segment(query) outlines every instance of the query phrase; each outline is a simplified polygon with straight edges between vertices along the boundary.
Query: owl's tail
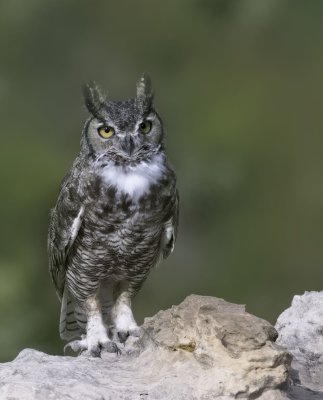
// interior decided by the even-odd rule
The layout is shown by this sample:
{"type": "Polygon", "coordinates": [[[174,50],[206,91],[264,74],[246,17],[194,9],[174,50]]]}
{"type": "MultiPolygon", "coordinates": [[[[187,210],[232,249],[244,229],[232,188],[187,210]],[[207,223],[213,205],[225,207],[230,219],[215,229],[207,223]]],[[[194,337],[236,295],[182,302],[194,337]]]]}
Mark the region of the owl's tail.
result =
{"type": "Polygon", "coordinates": [[[61,310],[59,330],[61,339],[68,341],[78,337],[82,334],[85,333],[87,320],[85,315],[79,307],[75,303],[66,286],[65,286],[62,300],[61,305],[61,310]]]}

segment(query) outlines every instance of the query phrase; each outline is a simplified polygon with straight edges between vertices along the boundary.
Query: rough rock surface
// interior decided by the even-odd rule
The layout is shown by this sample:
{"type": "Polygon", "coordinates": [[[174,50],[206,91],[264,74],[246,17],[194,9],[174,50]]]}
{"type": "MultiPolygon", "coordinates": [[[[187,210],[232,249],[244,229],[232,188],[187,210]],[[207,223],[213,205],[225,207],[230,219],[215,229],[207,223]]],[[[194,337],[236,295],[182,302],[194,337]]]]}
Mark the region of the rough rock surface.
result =
{"type": "Polygon", "coordinates": [[[305,400],[309,399],[318,400],[323,400],[323,292],[306,292],[302,295],[296,295],[293,300],[291,306],[280,315],[277,321],[276,328],[279,333],[278,343],[286,348],[293,356],[291,378],[292,376],[293,386],[291,392],[291,398],[305,400]]]}
{"type": "Polygon", "coordinates": [[[84,355],[77,357],[52,356],[30,349],[23,350],[14,361],[0,365],[0,399],[21,400],[42,399],[75,399],[79,400],[130,399],[197,400],[219,399],[223,400],[238,399],[281,400],[287,398],[283,391],[287,386],[291,357],[285,350],[275,344],[277,333],[269,323],[245,312],[244,306],[232,304],[218,298],[190,295],[179,305],[165,311],[158,312],[154,317],[145,319],[140,338],[129,338],[121,356],[105,353],[101,358],[90,358],[84,355]]]}

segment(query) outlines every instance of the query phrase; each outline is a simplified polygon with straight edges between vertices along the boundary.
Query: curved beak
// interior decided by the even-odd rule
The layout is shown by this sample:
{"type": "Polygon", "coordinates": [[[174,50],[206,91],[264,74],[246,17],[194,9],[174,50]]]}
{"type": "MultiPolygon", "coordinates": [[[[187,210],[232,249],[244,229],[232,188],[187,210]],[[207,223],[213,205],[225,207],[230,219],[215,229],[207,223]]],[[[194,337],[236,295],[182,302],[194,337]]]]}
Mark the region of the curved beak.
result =
{"type": "Polygon", "coordinates": [[[121,143],[121,147],[124,152],[128,154],[127,155],[131,156],[133,154],[135,147],[134,142],[132,136],[128,134],[129,135],[126,135],[124,139],[121,143]]]}

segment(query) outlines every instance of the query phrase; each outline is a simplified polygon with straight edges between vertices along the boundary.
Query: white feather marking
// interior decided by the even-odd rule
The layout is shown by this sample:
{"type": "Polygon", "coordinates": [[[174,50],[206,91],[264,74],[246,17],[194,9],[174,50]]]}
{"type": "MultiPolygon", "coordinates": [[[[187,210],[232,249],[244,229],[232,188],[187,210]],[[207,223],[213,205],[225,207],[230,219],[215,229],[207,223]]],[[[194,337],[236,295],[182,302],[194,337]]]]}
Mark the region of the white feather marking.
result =
{"type": "Polygon", "coordinates": [[[117,312],[118,313],[115,317],[115,322],[114,320],[115,327],[117,331],[132,331],[137,330],[138,326],[133,316],[133,314],[130,306],[126,304],[123,304],[118,307],[117,312]]]}
{"type": "MultiPolygon", "coordinates": [[[[164,246],[171,241],[173,236],[174,236],[174,229],[173,220],[172,218],[164,224],[164,234],[162,244],[162,246],[164,246]]],[[[174,248],[174,240],[173,242],[171,252],[173,252],[174,248]]]]}
{"type": "Polygon", "coordinates": [[[130,195],[132,197],[138,198],[147,192],[151,184],[156,183],[161,177],[163,173],[163,159],[161,155],[156,155],[151,161],[150,163],[142,162],[135,166],[130,166],[126,167],[109,165],[105,167],[102,173],[103,178],[106,184],[116,187],[119,190],[130,195]]]}
{"type": "Polygon", "coordinates": [[[100,309],[100,304],[96,298],[97,297],[91,297],[86,300],[87,318],[86,336],[87,348],[88,350],[101,344],[103,345],[108,343],[110,340],[108,337],[106,328],[103,320],[102,313],[100,309]]]}
{"type": "Polygon", "coordinates": [[[77,216],[74,220],[71,229],[71,244],[75,239],[76,237],[82,222],[83,217],[84,213],[84,206],[82,206],[77,216]]]}
{"type": "Polygon", "coordinates": [[[171,240],[173,235],[174,235],[174,230],[173,226],[166,226],[165,228],[165,232],[166,240],[169,241],[171,240]]]}

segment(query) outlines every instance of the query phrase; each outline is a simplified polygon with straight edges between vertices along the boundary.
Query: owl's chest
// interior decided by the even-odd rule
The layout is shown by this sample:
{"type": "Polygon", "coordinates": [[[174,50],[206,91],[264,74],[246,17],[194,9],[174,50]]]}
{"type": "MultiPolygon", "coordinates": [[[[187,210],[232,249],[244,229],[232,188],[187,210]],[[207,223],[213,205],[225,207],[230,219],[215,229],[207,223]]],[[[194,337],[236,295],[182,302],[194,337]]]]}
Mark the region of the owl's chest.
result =
{"type": "Polygon", "coordinates": [[[106,165],[102,168],[96,170],[91,181],[91,187],[89,191],[87,210],[86,214],[89,219],[92,226],[106,231],[119,229],[124,229],[125,226],[136,226],[143,223],[147,227],[154,225],[159,225],[163,223],[169,212],[171,205],[170,197],[173,198],[173,182],[171,170],[168,168],[164,158],[156,156],[149,162],[142,162],[134,166],[123,167],[114,165],[106,165]]]}
{"type": "Polygon", "coordinates": [[[84,232],[84,240],[91,243],[91,248],[102,250],[118,254],[118,257],[125,254],[129,254],[140,245],[141,249],[151,249],[153,255],[157,251],[165,222],[171,218],[175,196],[175,185],[172,173],[167,168],[163,170],[156,166],[143,165],[138,168],[124,170],[114,167],[102,169],[94,178],[92,182],[82,228],[84,232]]]}
{"type": "Polygon", "coordinates": [[[107,189],[115,190],[119,196],[126,196],[135,201],[137,201],[148,193],[154,185],[155,186],[162,179],[164,172],[163,158],[156,156],[149,162],[141,162],[134,166],[123,166],[107,165],[99,171],[99,176],[101,179],[101,185],[103,190],[109,188],[107,189]]]}
{"type": "Polygon", "coordinates": [[[150,189],[152,184],[156,183],[157,177],[152,177],[136,171],[118,171],[118,169],[113,168],[104,170],[101,175],[102,177],[102,182],[103,190],[107,188],[114,188],[119,195],[124,195],[128,196],[132,199],[137,200],[147,193],[150,189]]]}
{"type": "MultiPolygon", "coordinates": [[[[97,197],[92,199],[91,203],[87,207],[83,225],[87,236],[91,238],[92,245],[95,247],[95,242],[100,247],[104,243],[105,248],[108,242],[110,248],[117,244],[118,250],[121,243],[127,242],[127,252],[130,248],[134,248],[139,242],[144,248],[149,247],[148,243],[151,237],[159,237],[162,231],[166,214],[165,197],[161,186],[157,184],[153,185],[149,182],[138,179],[138,181],[130,182],[126,180],[119,185],[114,185],[102,183],[97,197]]],[[[125,252],[123,247],[121,253],[125,252]]]]}

